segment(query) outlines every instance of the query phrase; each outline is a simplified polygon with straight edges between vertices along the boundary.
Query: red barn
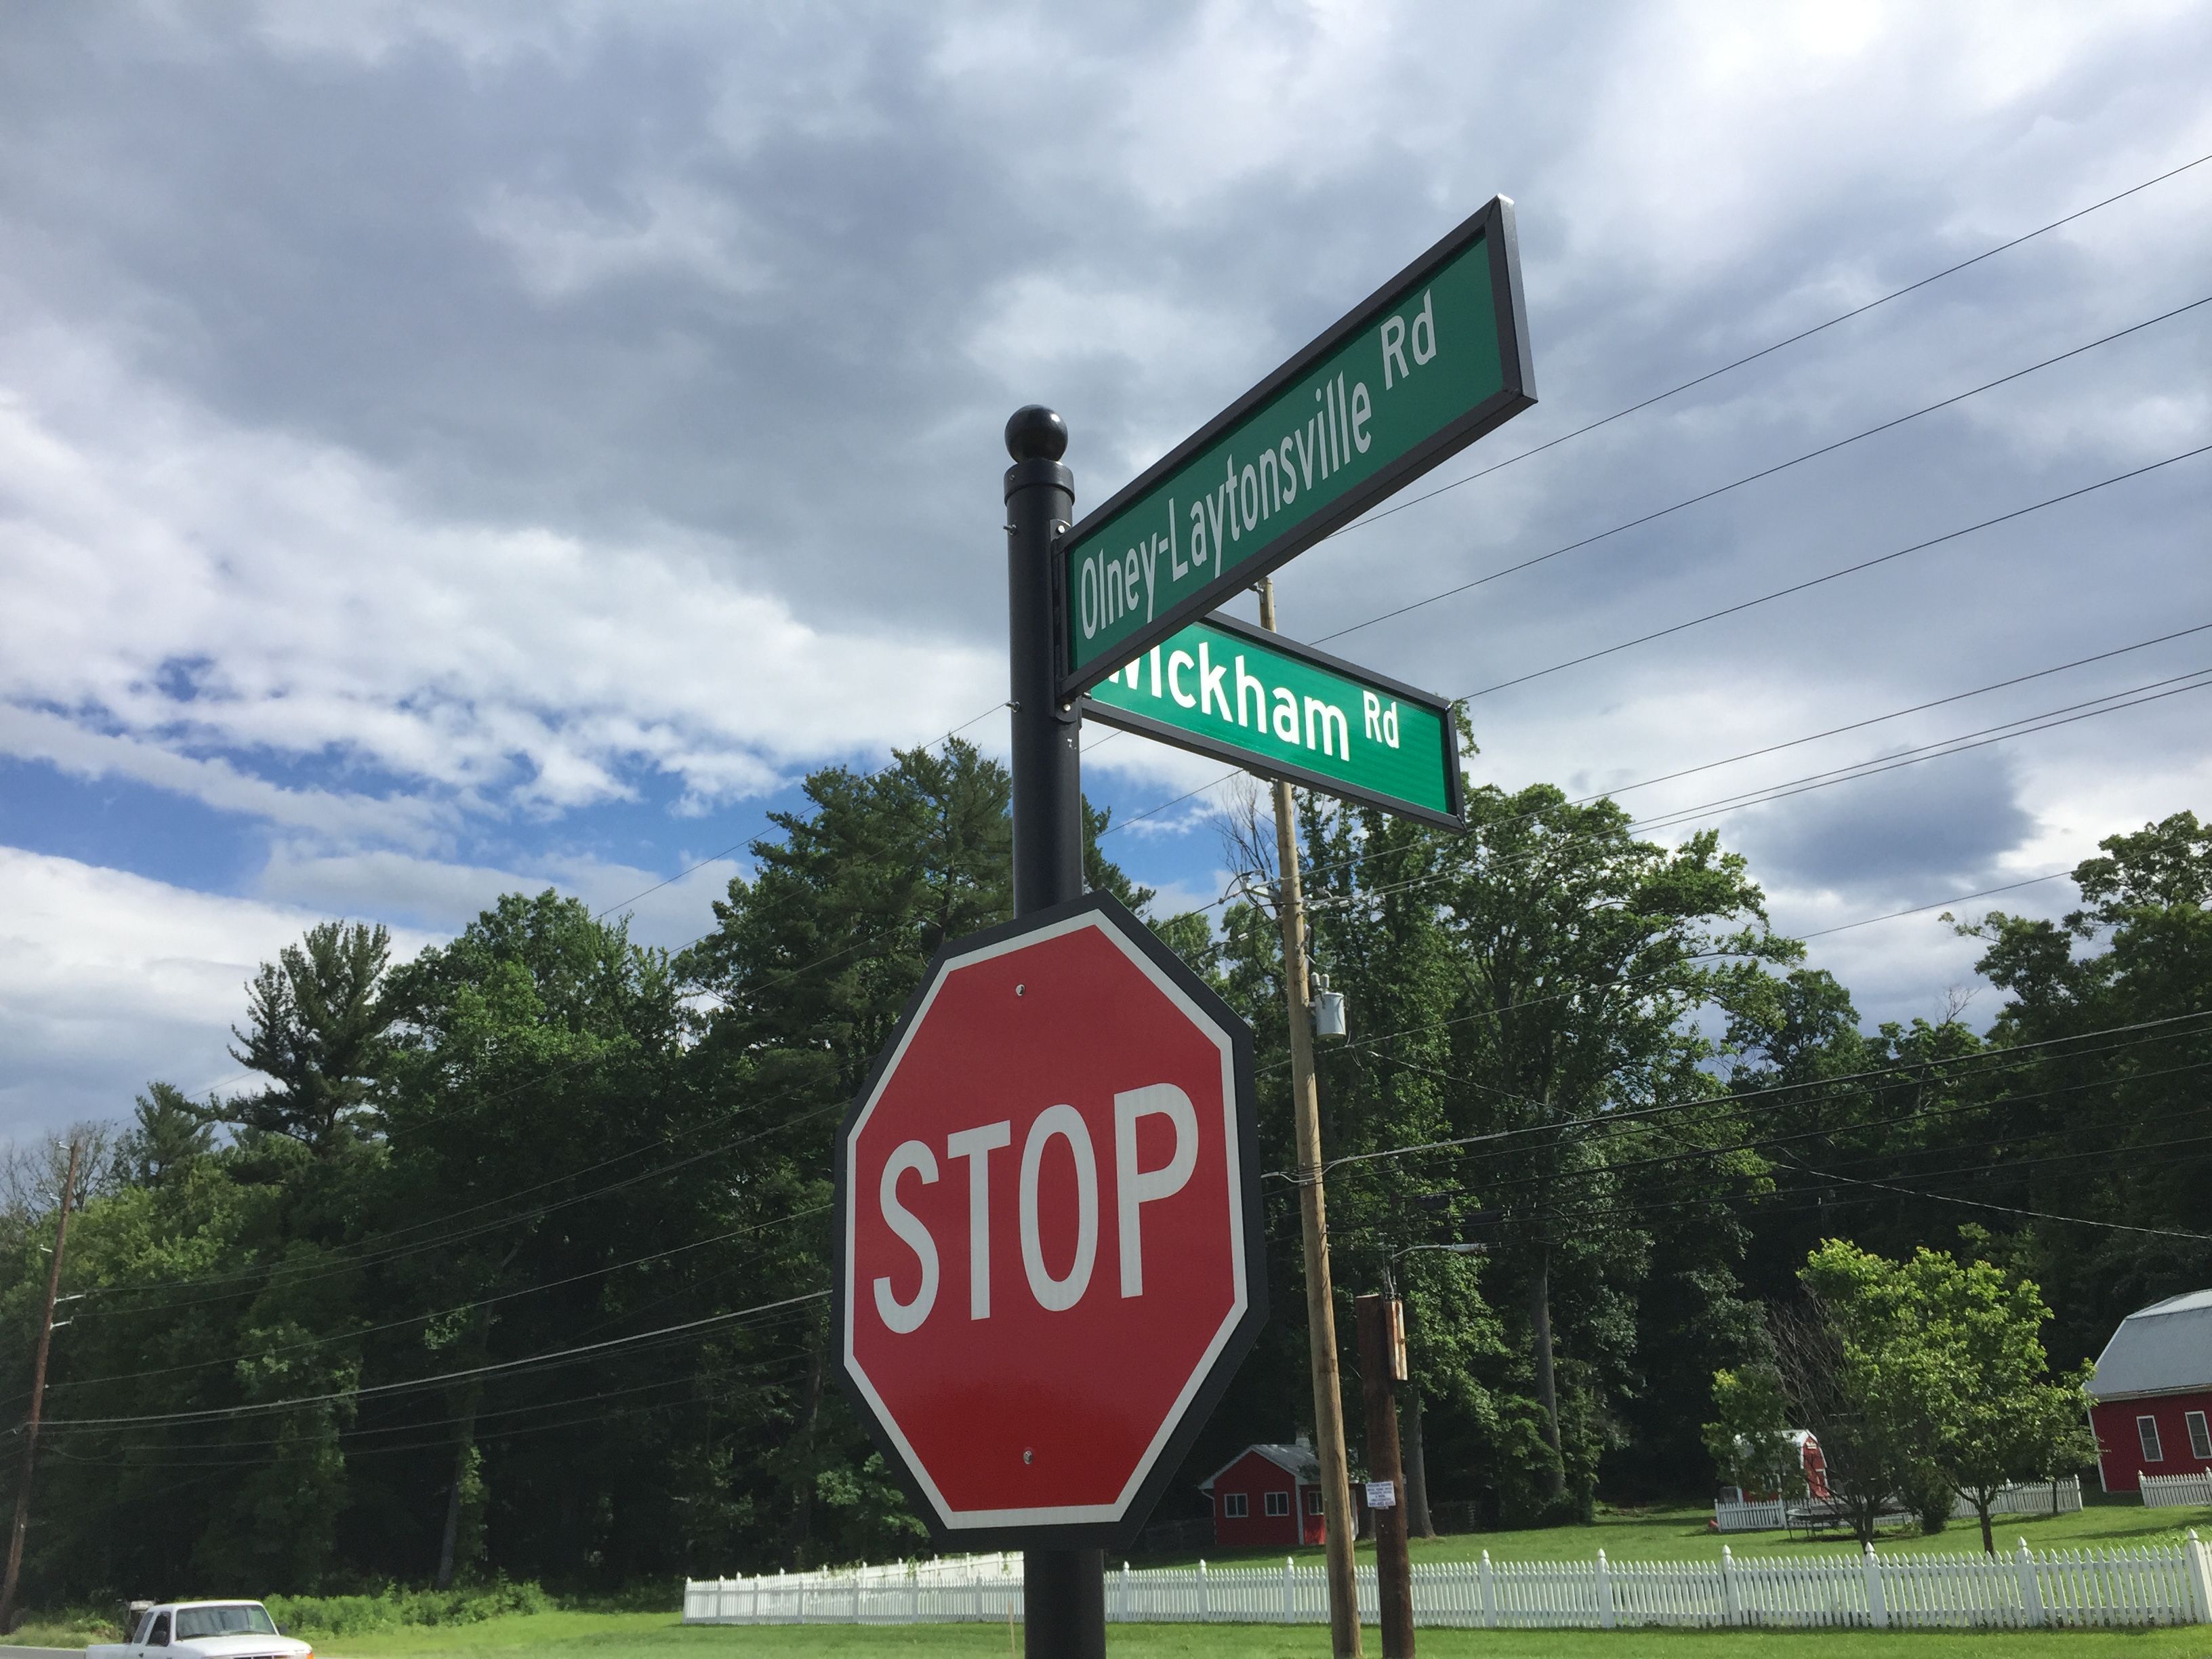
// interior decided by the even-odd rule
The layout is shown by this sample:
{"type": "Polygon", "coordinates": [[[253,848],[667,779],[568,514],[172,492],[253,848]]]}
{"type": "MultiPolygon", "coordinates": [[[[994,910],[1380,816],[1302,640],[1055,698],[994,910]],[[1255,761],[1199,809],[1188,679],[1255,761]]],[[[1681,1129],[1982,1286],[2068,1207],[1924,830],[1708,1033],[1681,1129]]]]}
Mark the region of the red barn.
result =
{"type": "Polygon", "coordinates": [[[2098,1358],[2090,1384],[2092,1427],[2098,1441],[2100,1480],[2106,1492],[2136,1492],[2142,1476],[2203,1474],[2212,1469],[2212,1290],[2202,1290],[2151,1304],[2124,1320],[2098,1358]]]}
{"type": "Polygon", "coordinates": [[[1322,1492],[1317,1459],[1310,1443],[1302,1440],[1297,1444],[1263,1443],[1251,1446],[1200,1485],[1212,1502],[1214,1539],[1218,1545],[1289,1547],[1324,1542],[1322,1492]]]}

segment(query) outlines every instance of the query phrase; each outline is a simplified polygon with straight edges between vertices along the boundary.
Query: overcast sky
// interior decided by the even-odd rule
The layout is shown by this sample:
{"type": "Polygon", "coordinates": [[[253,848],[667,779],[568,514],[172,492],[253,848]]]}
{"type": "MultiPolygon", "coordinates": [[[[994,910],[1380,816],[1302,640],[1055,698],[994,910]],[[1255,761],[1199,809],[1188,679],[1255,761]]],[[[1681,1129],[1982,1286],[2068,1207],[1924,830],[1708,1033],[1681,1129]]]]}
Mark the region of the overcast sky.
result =
{"type": "MultiPolygon", "coordinates": [[[[503,890],[553,884],[607,905],[720,854],[634,906],[639,937],[680,945],[806,769],[879,760],[992,710],[1005,697],[1001,426],[1024,401],[1064,411],[1081,504],[1100,501],[1495,193],[1516,201],[1539,403],[1407,495],[1468,475],[2212,152],[2212,9],[2180,4],[910,6],[10,3],[0,23],[0,1136],[121,1113],[150,1077],[198,1091],[242,1081],[223,1046],[252,965],[321,916],[384,919],[410,948],[451,932],[503,890]]],[[[2192,457],[1683,633],[1473,698],[1479,780],[1607,790],[2212,623],[2212,456],[2192,457]]],[[[2212,165],[2207,163],[1614,423],[1341,535],[1282,573],[1281,626],[1312,641],[2212,296],[2212,165]]],[[[2184,454],[2212,441],[2212,306],[2206,305],[1683,511],[1332,641],[1337,652],[1455,696],[2184,454]]],[[[1706,823],[1751,856],[1780,927],[1818,931],[2069,867],[2103,836],[2212,800],[2211,692],[2175,696],[1759,805],[1711,804],[2212,667],[2209,631],[1622,795],[1670,837],[1706,823]]],[[[1869,1020],[1937,1013],[1975,954],[1929,913],[1815,939],[1869,1020]]],[[[1193,902],[1221,890],[1206,794],[1139,820],[1110,844],[1133,872],[1193,902]]],[[[1218,766],[1121,737],[1086,759],[1086,787],[1127,818],[1220,775],[1218,766]]],[[[2048,911],[2072,894],[2057,881],[1963,907],[2048,911]]],[[[1002,751],[1004,714],[969,728],[1002,751]]]]}

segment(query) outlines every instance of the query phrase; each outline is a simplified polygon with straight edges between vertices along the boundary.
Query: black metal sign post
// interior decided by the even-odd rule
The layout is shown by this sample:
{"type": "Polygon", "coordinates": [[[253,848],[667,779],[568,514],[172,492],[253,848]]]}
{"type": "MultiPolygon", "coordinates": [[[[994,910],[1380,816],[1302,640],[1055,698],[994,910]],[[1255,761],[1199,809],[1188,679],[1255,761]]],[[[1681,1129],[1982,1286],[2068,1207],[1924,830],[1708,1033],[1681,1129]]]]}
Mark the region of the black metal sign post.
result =
{"type": "MultiPolygon", "coordinates": [[[[1058,413],[1031,404],[1017,411],[1007,422],[1005,443],[1014,463],[1005,474],[1009,583],[1013,908],[1016,918],[1082,896],[1082,830],[1079,756],[1080,710],[1056,696],[1054,542],[1073,520],[1073,475],[1060,461],[1067,445],[1066,428],[1058,413]]],[[[1104,1659],[1103,1551],[1097,1548],[1030,1548],[1024,1551],[1024,1628],[1029,1659],[1104,1659]]]]}

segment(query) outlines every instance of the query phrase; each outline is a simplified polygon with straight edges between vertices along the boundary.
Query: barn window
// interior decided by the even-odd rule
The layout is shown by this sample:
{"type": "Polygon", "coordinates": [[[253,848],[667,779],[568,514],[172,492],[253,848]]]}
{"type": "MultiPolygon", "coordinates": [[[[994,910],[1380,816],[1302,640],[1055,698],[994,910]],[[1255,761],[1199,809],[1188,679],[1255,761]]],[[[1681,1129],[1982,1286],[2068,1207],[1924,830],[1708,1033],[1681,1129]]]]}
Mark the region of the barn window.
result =
{"type": "Polygon", "coordinates": [[[2207,1414],[2200,1410],[2186,1413],[2186,1420],[2192,1456],[2199,1460],[2212,1460],[2212,1430],[2208,1430],[2207,1414]]]}
{"type": "Polygon", "coordinates": [[[1249,1495],[1240,1492],[1224,1494],[1223,1504],[1223,1513],[1225,1518],[1246,1518],[1249,1514],[1249,1495]]]}
{"type": "Polygon", "coordinates": [[[1307,1494],[1307,1513],[1311,1516],[1319,1516],[1324,1513],[1323,1493],[1316,1487],[1309,1491],[1307,1494]]]}
{"type": "Polygon", "coordinates": [[[1290,1493],[1277,1491],[1265,1492],[1263,1498],[1264,1513],[1270,1516],[1282,1516],[1290,1514],[1290,1493]]]}
{"type": "Polygon", "coordinates": [[[2162,1461],[2162,1450],[2156,1421],[2153,1416],[2145,1415],[2136,1418],[2136,1423],[2143,1462],[2153,1462],[2162,1461]]]}

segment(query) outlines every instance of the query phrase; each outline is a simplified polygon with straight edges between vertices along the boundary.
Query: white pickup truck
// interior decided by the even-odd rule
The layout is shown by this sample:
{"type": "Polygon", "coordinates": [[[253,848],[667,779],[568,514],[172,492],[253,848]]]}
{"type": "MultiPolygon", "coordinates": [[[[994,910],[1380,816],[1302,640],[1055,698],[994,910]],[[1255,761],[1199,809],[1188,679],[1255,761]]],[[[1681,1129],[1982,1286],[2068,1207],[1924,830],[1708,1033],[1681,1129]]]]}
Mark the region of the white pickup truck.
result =
{"type": "Polygon", "coordinates": [[[313,1648],[306,1642],[283,1635],[265,1607],[260,1602],[232,1601],[156,1604],[142,1613],[129,1639],[121,1643],[90,1645],[86,1659],[313,1659],[313,1648]]]}

